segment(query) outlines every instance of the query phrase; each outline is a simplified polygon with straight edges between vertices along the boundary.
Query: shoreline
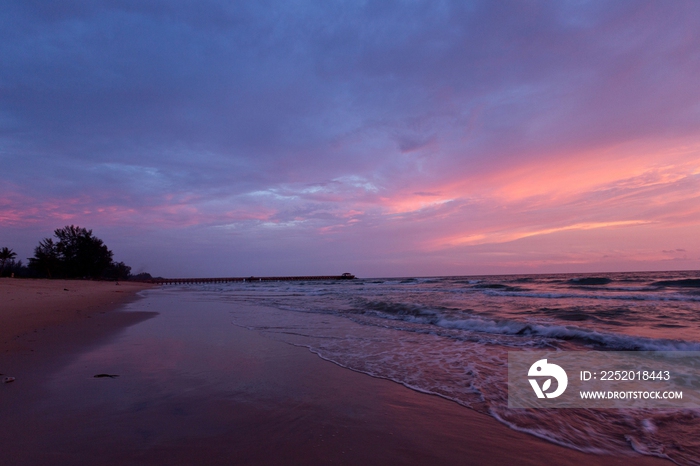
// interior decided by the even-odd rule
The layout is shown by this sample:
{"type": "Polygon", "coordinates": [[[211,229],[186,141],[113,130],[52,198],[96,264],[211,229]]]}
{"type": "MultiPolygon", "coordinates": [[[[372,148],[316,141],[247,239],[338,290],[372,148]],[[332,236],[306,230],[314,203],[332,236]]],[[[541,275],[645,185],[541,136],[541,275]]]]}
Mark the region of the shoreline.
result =
{"type": "MultiPolygon", "coordinates": [[[[639,465],[671,464],[663,459],[645,456],[615,456],[590,454],[559,446],[514,430],[489,417],[445,399],[416,391],[392,381],[368,376],[323,359],[305,348],[271,339],[257,331],[231,325],[229,309],[225,304],[202,306],[185,292],[154,291],[124,312],[118,308],[135,299],[138,289],[116,295],[113,289],[97,285],[92,298],[68,303],[63,319],[44,328],[37,324],[12,342],[14,350],[0,354],[0,373],[8,361],[16,363],[17,381],[0,388],[0,412],[11,428],[0,434],[0,448],[9,462],[40,464],[231,464],[532,464],[560,464],[639,465]],[[123,375],[115,379],[94,379],[92,375],[109,370],[123,375]]],[[[251,306],[248,312],[259,312],[265,308],[251,306]]]]}

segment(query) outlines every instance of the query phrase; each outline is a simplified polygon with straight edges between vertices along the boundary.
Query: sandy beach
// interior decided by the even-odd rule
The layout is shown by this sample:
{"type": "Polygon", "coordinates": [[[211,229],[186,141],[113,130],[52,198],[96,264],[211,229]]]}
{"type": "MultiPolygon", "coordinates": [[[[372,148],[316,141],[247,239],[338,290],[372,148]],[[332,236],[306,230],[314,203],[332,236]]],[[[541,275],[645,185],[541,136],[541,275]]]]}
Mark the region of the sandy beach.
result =
{"type": "Polygon", "coordinates": [[[149,287],[144,284],[2,279],[0,285],[2,304],[0,334],[0,373],[17,378],[15,382],[0,385],[0,415],[5,426],[0,432],[0,447],[4,464],[535,464],[671,464],[658,458],[601,456],[574,451],[513,430],[488,417],[441,398],[412,391],[396,383],[353,372],[322,359],[308,351],[231,324],[227,308],[187,301],[187,294],[155,289],[136,301],[136,293],[149,287]],[[120,378],[94,379],[99,372],[118,373],[120,378]]]}
{"type": "MultiPolygon", "coordinates": [[[[29,350],[43,345],[44,340],[37,335],[48,328],[59,327],[93,317],[97,314],[103,315],[124,303],[134,299],[137,292],[153,286],[145,283],[74,280],[45,280],[0,278],[0,294],[2,327],[0,325],[0,353],[29,350]]],[[[80,347],[80,341],[75,341],[76,346],[80,347]]]]}

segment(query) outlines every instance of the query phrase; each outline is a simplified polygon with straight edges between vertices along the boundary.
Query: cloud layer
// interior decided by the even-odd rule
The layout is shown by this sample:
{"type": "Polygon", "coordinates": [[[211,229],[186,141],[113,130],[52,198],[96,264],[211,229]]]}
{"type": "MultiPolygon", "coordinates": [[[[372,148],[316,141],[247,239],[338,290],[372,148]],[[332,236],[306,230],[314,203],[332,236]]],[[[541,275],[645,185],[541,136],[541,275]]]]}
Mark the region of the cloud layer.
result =
{"type": "Polygon", "coordinates": [[[24,255],[55,228],[71,223],[92,228],[125,262],[161,275],[229,275],[355,272],[362,275],[428,275],[514,272],[700,268],[700,86],[700,37],[696,32],[697,2],[439,2],[171,2],[114,0],[106,2],[6,2],[0,17],[0,226],[0,241],[24,255]]]}

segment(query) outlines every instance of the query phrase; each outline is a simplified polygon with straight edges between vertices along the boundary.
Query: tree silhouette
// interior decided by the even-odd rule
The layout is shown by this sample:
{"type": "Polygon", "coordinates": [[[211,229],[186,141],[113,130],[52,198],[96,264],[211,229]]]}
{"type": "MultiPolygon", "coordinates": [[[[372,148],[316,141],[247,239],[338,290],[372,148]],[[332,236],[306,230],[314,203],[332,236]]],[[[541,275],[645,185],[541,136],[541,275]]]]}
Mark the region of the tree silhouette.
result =
{"type": "Polygon", "coordinates": [[[122,263],[116,265],[112,261],[113,253],[107,247],[102,240],[94,236],[91,230],[72,225],[54,231],[57,242],[45,237],[35,249],[34,257],[29,259],[29,267],[51,278],[59,276],[70,278],[101,278],[105,276],[114,276],[114,278],[128,278],[130,268],[122,263]]]}
{"type": "Polygon", "coordinates": [[[84,277],[99,278],[106,269],[111,265],[113,254],[100,239],[93,236],[91,230],[71,225],[54,231],[54,236],[58,239],[57,248],[58,253],[62,260],[64,271],[67,277],[84,277]]]}
{"type": "Polygon", "coordinates": [[[1,274],[5,267],[5,266],[8,261],[14,261],[12,260],[16,257],[16,253],[13,250],[6,247],[3,247],[0,251],[0,274],[1,274]]]}
{"type": "Polygon", "coordinates": [[[112,264],[107,268],[103,274],[104,279],[105,278],[117,280],[124,280],[128,279],[131,275],[131,267],[121,262],[116,263],[112,261],[112,264]]]}
{"type": "Polygon", "coordinates": [[[57,246],[51,238],[44,238],[34,250],[34,257],[29,259],[28,267],[42,274],[45,273],[49,278],[53,278],[54,275],[60,274],[61,262],[58,251],[57,246]]]}

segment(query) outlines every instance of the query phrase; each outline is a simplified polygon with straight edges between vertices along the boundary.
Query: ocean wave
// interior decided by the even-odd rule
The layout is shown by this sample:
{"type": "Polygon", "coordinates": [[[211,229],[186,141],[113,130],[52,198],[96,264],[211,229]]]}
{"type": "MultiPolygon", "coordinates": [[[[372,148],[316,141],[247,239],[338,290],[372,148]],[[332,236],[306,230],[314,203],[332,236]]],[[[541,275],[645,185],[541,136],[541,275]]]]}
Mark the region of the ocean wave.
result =
{"type": "Polygon", "coordinates": [[[623,300],[628,301],[669,301],[692,302],[700,302],[700,296],[675,294],[674,295],[654,294],[594,294],[561,293],[555,292],[531,292],[529,291],[517,292],[510,290],[502,290],[484,289],[483,293],[493,296],[501,296],[524,297],[552,299],[566,299],[570,298],[577,299],[623,300]]]}
{"type": "Polygon", "coordinates": [[[431,310],[418,306],[398,303],[376,302],[370,302],[365,305],[364,312],[393,319],[397,319],[413,323],[433,325],[442,328],[487,334],[520,337],[538,337],[569,341],[574,341],[587,345],[610,350],[659,351],[700,351],[700,342],[665,339],[658,339],[599,331],[573,326],[538,323],[528,323],[511,320],[494,320],[477,317],[472,317],[465,319],[453,319],[445,317],[443,313],[437,310],[431,310]]]}
{"type": "Polygon", "coordinates": [[[450,283],[457,284],[466,284],[473,285],[477,284],[481,282],[481,280],[477,279],[464,279],[456,280],[458,279],[454,279],[450,281],[452,282],[450,283]]]}
{"type": "Polygon", "coordinates": [[[584,277],[580,278],[574,278],[568,281],[569,283],[579,285],[603,285],[611,283],[613,280],[609,278],[605,277],[584,277]]]}
{"type": "Polygon", "coordinates": [[[528,290],[522,287],[502,284],[494,283],[480,283],[474,285],[473,288],[483,289],[490,290],[500,290],[512,292],[523,292],[528,290]]]}
{"type": "Polygon", "coordinates": [[[524,323],[512,321],[497,321],[473,318],[462,320],[455,320],[441,319],[434,323],[440,327],[486,333],[519,336],[533,336],[565,340],[575,340],[587,344],[612,350],[657,351],[700,351],[700,343],[678,340],[658,339],[602,332],[571,326],[524,323]]]}
{"type": "Polygon", "coordinates": [[[652,285],[664,287],[685,287],[700,288],[700,279],[680,279],[678,280],[667,280],[659,281],[652,283],[652,285]]]}
{"type": "Polygon", "coordinates": [[[425,319],[425,323],[435,323],[439,318],[438,310],[431,310],[419,305],[380,301],[368,301],[362,303],[359,309],[360,312],[365,313],[373,311],[392,316],[400,317],[399,318],[408,316],[413,317],[420,317],[425,319]]]}
{"type": "Polygon", "coordinates": [[[528,310],[521,313],[527,315],[543,315],[566,321],[580,321],[603,322],[609,325],[624,326],[629,324],[625,318],[632,312],[630,308],[626,307],[607,309],[593,309],[577,306],[572,307],[556,307],[552,308],[548,307],[542,307],[536,310],[528,310]]]}

